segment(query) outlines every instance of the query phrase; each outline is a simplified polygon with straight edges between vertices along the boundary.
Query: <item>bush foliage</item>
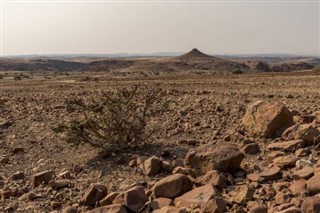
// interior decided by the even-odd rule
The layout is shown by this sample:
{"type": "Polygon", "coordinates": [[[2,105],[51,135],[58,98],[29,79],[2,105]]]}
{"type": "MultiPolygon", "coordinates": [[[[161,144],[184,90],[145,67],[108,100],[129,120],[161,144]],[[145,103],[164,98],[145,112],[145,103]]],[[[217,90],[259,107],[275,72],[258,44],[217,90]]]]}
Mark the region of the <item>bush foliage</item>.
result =
{"type": "Polygon", "coordinates": [[[73,98],[66,101],[68,113],[75,113],[79,115],[72,119],[66,124],[60,124],[52,129],[58,133],[63,133],[65,141],[77,145],[83,143],[87,143],[95,147],[101,148],[107,151],[119,151],[124,149],[136,147],[147,142],[150,137],[156,130],[157,123],[155,118],[159,117],[168,110],[171,104],[166,98],[166,92],[157,87],[153,88],[135,85],[129,88],[120,88],[113,92],[103,92],[96,97],[87,99],[78,97],[73,98]]]}

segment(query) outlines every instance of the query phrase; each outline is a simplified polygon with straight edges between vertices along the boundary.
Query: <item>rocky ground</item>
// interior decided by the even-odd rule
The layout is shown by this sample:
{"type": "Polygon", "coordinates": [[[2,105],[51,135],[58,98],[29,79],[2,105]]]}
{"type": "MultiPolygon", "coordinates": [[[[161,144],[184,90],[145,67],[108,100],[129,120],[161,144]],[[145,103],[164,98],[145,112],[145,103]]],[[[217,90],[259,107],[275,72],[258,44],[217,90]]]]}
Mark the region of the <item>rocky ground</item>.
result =
{"type": "Polygon", "coordinates": [[[112,76],[97,74],[82,74],[60,75],[56,73],[31,74],[16,81],[9,77],[0,80],[0,178],[1,200],[0,212],[162,212],[320,212],[320,172],[319,150],[320,112],[320,76],[307,72],[285,74],[249,74],[235,75],[231,74],[150,76],[112,76]],[[176,107],[161,118],[161,125],[151,144],[135,150],[127,150],[121,153],[103,153],[98,149],[85,145],[75,147],[61,140],[51,129],[55,124],[68,120],[64,100],[77,95],[83,97],[93,95],[97,92],[112,89],[119,86],[128,86],[139,83],[151,86],[157,84],[166,91],[168,99],[175,100],[176,107]]]}

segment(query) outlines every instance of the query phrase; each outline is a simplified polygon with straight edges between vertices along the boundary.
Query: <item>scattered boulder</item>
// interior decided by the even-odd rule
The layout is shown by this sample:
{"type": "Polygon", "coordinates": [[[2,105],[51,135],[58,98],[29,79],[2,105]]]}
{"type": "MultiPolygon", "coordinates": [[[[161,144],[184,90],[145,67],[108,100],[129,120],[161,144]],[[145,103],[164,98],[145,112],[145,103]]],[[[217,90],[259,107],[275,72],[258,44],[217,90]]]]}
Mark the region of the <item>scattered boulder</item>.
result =
{"type": "Polygon", "coordinates": [[[201,176],[196,179],[195,184],[198,186],[202,186],[207,184],[211,184],[215,187],[216,187],[221,190],[225,188],[227,184],[227,180],[225,176],[223,176],[220,172],[216,170],[211,170],[213,171],[208,171],[205,175],[201,176]]]}
{"type": "Polygon", "coordinates": [[[147,195],[146,195],[143,187],[141,186],[136,186],[120,194],[113,200],[113,204],[122,204],[128,208],[130,210],[134,212],[139,212],[139,211],[144,205],[147,201],[148,199],[147,195]]]}
{"type": "Polygon", "coordinates": [[[316,140],[316,138],[320,135],[320,131],[316,128],[313,127],[312,124],[302,124],[298,126],[294,133],[295,137],[295,139],[300,139],[304,140],[307,146],[310,146],[314,144],[316,140]]]}
{"type": "Polygon", "coordinates": [[[282,178],[282,175],[281,170],[278,166],[274,166],[270,168],[268,168],[260,173],[259,175],[266,180],[274,180],[282,178]]]}
{"type": "Polygon", "coordinates": [[[230,195],[231,197],[233,202],[235,202],[239,204],[241,203],[250,201],[253,197],[255,190],[247,185],[242,185],[238,186],[229,186],[227,189],[229,197],[230,195]]]}
{"type": "Polygon", "coordinates": [[[179,197],[175,198],[175,202],[174,200],[175,205],[180,207],[197,208],[202,204],[209,201],[209,200],[214,198],[218,196],[220,196],[220,194],[217,189],[210,184],[207,184],[207,185],[196,188],[186,193],[179,197]]]}
{"type": "Polygon", "coordinates": [[[161,209],[163,207],[167,206],[171,206],[175,203],[172,202],[174,201],[168,198],[159,197],[161,198],[157,198],[151,201],[150,206],[150,207],[152,210],[161,209]]]}
{"type": "Polygon", "coordinates": [[[293,175],[293,178],[296,179],[306,179],[306,180],[312,177],[313,175],[313,167],[309,166],[307,166],[305,167],[300,170],[295,171],[293,175]]]}
{"type": "Polygon", "coordinates": [[[241,151],[246,154],[250,155],[254,155],[259,153],[260,152],[260,148],[258,144],[259,143],[251,143],[247,144],[243,147],[241,151]]]}
{"type": "Polygon", "coordinates": [[[196,175],[202,175],[209,171],[214,170],[218,170],[224,172],[234,172],[239,168],[242,161],[244,157],[244,153],[240,152],[236,145],[228,142],[217,142],[219,143],[214,143],[197,147],[188,151],[185,160],[185,166],[191,168],[196,175]]]}
{"type": "Polygon", "coordinates": [[[117,192],[112,192],[107,195],[107,196],[100,200],[100,204],[103,206],[110,205],[114,202],[112,201],[120,194],[117,192]]]}
{"type": "Polygon", "coordinates": [[[94,205],[104,197],[107,195],[108,191],[106,186],[101,184],[91,184],[84,194],[82,198],[81,199],[81,203],[88,206],[90,205],[94,205]]]}
{"type": "Polygon", "coordinates": [[[292,116],[289,110],[285,106],[281,104],[271,103],[261,101],[257,101],[249,106],[242,120],[242,124],[245,130],[251,135],[266,137],[274,137],[277,132],[283,130],[289,126],[293,123],[292,116]]]}
{"type": "Polygon", "coordinates": [[[289,203],[291,199],[292,198],[288,195],[282,192],[278,192],[275,197],[275,203],[278,205],[284,204],[285,203],[289,203]]]}
{"type": "Polygon", "coordinates": [[[193,185],[192,181],[185,175],[181,174],[175,174],[170,176],[169,176],[155,183],[154,187],[153,188],[153,193],[157,199],[159,197],[171,198],[171,199],[181,195],[191,190],[193,185]]]}
{"type": "Polygon", "coordinates": [[[310,193],[314,195],[315,194],[320,193],[320,173],[318,173],[315,175],[307,181],[307,188],[310,193]]]}
{"type": "Polygon", "coordinates": [[[32,183],[33,187],[36,187],[43,183],[49,183],[49,181],[53,179],[54,173],[54,171],[49,170],[47,171],[41,172],[36,174],[32,176],[32,183]]]}
{"type": "Polygon", "coordinates": [[[309,194],[308,190],[307,189],[307,181],[303,179],[295,181],[293,181],[289,188],[291,192],[295,195],[300,196],[305,196],[309,194]]]}
{"type": "Polygon", "coordinates": [[[112,205],[104,206],[97,208],[94,209],[88,212],[89,213],[128,213],[128,212],[124,206],[120,204],[114,204],[112,205]]]}
{"type": "Polygon", "coordinates": [[[302,204],[301,209],[306,213],[316,213],[320,212],[320,197],[316,196],[312,197],[309,197],[305,198],[302,204]]]}
{"type": "Polygon", "coordinates": [[[217,197],[215,198],[210,200],[206,202],[201,204],[201,212],[204,213],[222,213],[226,211],[226,204],[225,200],[219,197],[217,197]]]}
{"type": "Polygon", "coordinates": [[[154,156],[152,156],[152,157],[145,160],[140,166],[140,167],[144,174],[148,176],[152,176],[157,175],[161,167],[161,161],[158,157],[154,156]]]}
{"type": "Polygon", "coordinates": [[[274,159],[273,160],[273,164],[279,167],[284,169],[289,168],[295,167],[296,163],[296,162],[298,159],[297,157],[289,155],[285,155],[287,156],[281,156],[274,159]]]}
{"type": "Polygon", "coordinates": [[[292,152],[298,150],[296,149],[301,148],[305,145],[303,140],[299,139],[300,140],[294,140],[282,142],[273,143],[267,146],[267,149],[270,150],[280,150],[292,152]]]}

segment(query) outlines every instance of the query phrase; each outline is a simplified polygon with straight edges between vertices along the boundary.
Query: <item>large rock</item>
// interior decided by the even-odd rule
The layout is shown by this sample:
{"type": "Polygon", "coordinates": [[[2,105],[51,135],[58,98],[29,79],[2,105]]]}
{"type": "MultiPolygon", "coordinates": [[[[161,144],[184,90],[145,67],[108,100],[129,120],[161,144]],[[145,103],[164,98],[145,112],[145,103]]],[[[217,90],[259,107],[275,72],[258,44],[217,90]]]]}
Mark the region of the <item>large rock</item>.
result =
{"type": "Polygon", "coordinates": [[[176,174],[169,176],[159,181],[155,184],[153,188],[153,192],[156,198],[161,197],[170,198],[174,198],[183,194],[191,190],[193,185],[192,181],[185,175],[183,174],[176,174]]]}
{"type": "Polygon", "coordinates": [[[303,202],[301,207],[304,212],[307,213],[319,213],[320,211],[320,197],[316,196],[312,197],[305,198],[303,202]]]}
{"type": "Polygon", "coordinates": [[[236,145],[231,143],[225,142],[218,142],[214,143],[197,147],[198,148],[191,149],[187,154],[185,160],[185,166],[191,168],[196,175],[202,175],[209,171],[214,170],[218,170],[224,172],[233,172],[238,169],[244,157],[244,153],[240,152],[236,145]]]}
{"type": "Polygon", "coordinates": [[[81,203],[85,205],[94,205],[104,197],[107,195],[108,191],[106,186],[101,184],[93,184],[89,186],[89,187],[86,191],[81,199],[81,203]]]}
{"type": "Polygon", "coordinates": [[[279,133],[292,124],[292,116],[290,112],[284,105],[259,101],[258,101],[249,106],[242,120],[242,124],[244,128],[249,134],[258,136],[267,137],[274,137],[276,133],[280,130],[279,133]]]}
{"type": "Polygon", "coordinates": [[[129,209],[134,212],[139,212],[139,211],[144,205],[147,201],[148,199],[147,195],[146,195],[143,187],[141,186],[136,186],[118,195],[113,201],[114,204],[123,204],[129,209]]]}
{"type": "Polygon", "coordinates": [[[318,173],[315,175],[307,181],[307,188],[310,193],[311,194],[315,194],[320,193],[320,173],[318,173]]]}
{"type": "Polygon", "coordinates": [[[174,200],[176,206],[182,207],[195,208],[200,207],[200,205],[218,196],[220,196],[220,194],[217,189],[210,184],[207,184],[207,185],[196,188],[186,193],[181,196],[176,198],[175,201],[174,200]]]}

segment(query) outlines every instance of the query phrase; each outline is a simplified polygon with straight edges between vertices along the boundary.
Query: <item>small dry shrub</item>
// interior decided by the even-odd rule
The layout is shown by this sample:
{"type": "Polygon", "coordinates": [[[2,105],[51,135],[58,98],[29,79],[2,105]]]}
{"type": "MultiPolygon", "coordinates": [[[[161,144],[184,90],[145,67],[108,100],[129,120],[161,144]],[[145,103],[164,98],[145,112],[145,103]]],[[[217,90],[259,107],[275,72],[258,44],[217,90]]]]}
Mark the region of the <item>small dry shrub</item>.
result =
{"type": "Polygon", "coordinates": [[[53,129],[55,132],[63,134],[66,141],[73,144],[78,145],[83,143],[87,143],[95,147],[101,148],[107,151],[118,151],[136,147],[147,142],[150,137],[157,129],[158,124],[156,120],[171,107],[171,103],[167,98],[166,92],[159,88],[151,88],[146,86],[137,85],[127,88],[120,88],[113,92],[102,92],[94,98],[77,97],[67,100],[67,112],[76,116],[66,124],[60,124],[53,129]]]}
{"type": "Polygon", "coordinates": [[[314,67],[313,70],[315,72],[320,73],[320,65],[318,65],[314,67]]]}

